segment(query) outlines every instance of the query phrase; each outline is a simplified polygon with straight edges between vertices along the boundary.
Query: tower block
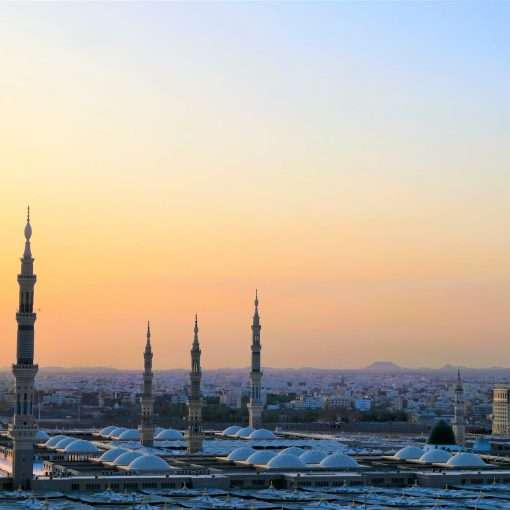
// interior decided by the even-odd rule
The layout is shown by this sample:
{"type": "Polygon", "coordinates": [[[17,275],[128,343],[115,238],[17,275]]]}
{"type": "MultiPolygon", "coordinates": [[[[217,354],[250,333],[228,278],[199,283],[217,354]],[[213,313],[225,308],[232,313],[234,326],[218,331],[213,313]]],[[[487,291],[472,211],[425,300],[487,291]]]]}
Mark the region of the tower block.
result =
{"type": "Polygon", "coordinates": [[[34,362],[34,326],[36,319],[36,315],[33,310],[34,302],[34,288],[36,281],[36,276],[33,271],[34,260],[32,256],[30,241],[32,233],[32,228],[30,222],[30,211],[28,208],[27,221],[24,232],[25,238],[25,247],[21,262],[21,270],[17,278],[19,286],[19,306],[16,319],[18,325],[17,334],[17,360],[12,369],[15,380],[15,402],[13,422],[9,427],[9,434],[13,441],[13,455],[12,468],[13,484],[15,488],[29,489],[33,478],[34,441],[37,427],[33,414],[33,404],[34,382],[38,367],[34,362]]]}

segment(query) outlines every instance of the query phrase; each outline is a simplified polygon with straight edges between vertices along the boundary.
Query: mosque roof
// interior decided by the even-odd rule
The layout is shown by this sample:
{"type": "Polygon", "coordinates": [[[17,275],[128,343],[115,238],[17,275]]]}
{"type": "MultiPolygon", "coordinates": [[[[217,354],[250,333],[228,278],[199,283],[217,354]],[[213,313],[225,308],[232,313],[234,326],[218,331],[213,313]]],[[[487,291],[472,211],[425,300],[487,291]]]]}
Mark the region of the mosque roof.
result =
{"type": "Polygon", "coordinates": [[[295,455],[290,454],[286,453],[280,453],[274,457],[266,464],[267,468],[272,469],[300,469],[305,467],[305,464],[295,455]]]}
{"type": "Polygon", "coordinates": [[[234,449],[227,457],[228,460],[233,461],[244,461],[256,451],[252,448],[248,447],[241,447],[234,449]]]}
{"type": "Polygon", "coordinates": [[[445,463],[452,457],[446,450],[439,448],[432,448],[424,453],[419,459],[420,462],[432,464],[437,463],[445,463]]]}
{"type": "Polygon", "coordinates": [[[46,447],[50,448],[55,447],[56,444],[62,439],[66,438],[68,436],[62,435],[55,435],[57,436],[52,436],[45,444],[46,447]]]}
{"type": "Polygon", "coordinates": [[[482,467],[488,465],[483,461],[479,455],[465,452],[462,452],[455,455],[448,460],[446,464],[451,467],[461,468],[464,467],[482,467]]]}
{"type": "Polygon", "coordinates": [[[95,453],[99,452],[98,448],[91,442],[86,440],[79,439],[73,441],[67,445],[64,449],[65,453],[95,453]]]}
{"type": "Polygon", "coordinates": [[[289,454],[294,455],[298,457],[305,452],[305,450],[301,448],[293,446],[286,448],[280,452],[280,456],[282,454],[289,454]]]}
{"type": "Polygon", "coordinates": [[[455,445],[456,443],[454,434],[452,428],[450,424],[443,420],[439,420],[432,429],[428,439],[428,444],[439,445],[455,445]]]}
{"type": "Polygon", "coordinates": [[[360,467],[357,461],[351,457],[342,453],[333,453],[324,458],[320,463],[320,467],[325,468],[343,468],[341,469],[350,468],[356,468],[360,467]]]}
{"type": "Polygon", "coordinates": [[[277,455],[277,453],[271,450],[258,450],[251,454],[246,460],[247,463],[254,465],[264,465],[268,463],[271,459],[277,455]]]}
{"type": "Polygon", "coordinates": [[[118,439],[122,441],[138,441],[140,438],[140,434],[138,430],[134,429],[127,429],[118,436],[118,439]]]}
{"type": "Polygon", "coordinates": [[[46,432],[42,430],[38,430],[36,433],[35,437],[35,441],[38,443],[49,441],[50,437],[47,432],[46,432]]]}
{"type": "Polygon", "coordinates": [[[141,456],[143,455],[139,453],[133,451],[129,451],[124,453],[119,456],[114,460],[113,459],[113,464],[117,466],[128,466],[132,461],[141,456]]]}
{"type": "Polygon", "coordinates": [[[307,450],[298,457],[307,465],[318,464],[326,457],[325,453],[319,450],[307,450]]]}
{"type": "Polygon", "coordinates": [[[237,437],[247,438],[255,429],[251,427],[248,426],[248,427],[241,428],[241,429],[237,431],[234,435],[237,437]]]}
{"type": "Polygon", "coordinates": [[[65,437],[57,442],[54,447],[56,449],[63,449],[68,445],[77,439],[70,437],[65,437]]]}
{"type": "Polygon", "coordinates": [[[164,471],[168,471],[171,469],[168,463],[160,457],[153,455],[143,455],[138,457],[134,460],[127,466],[130,471],[159,472],[164,471]]]}
{"type": "Polygon", "coordinates": [[[103,462],[112,462],[117,458],[124,453],[125,453],[129,451],[124,448],[114,448],[104,452],[99,458],[98,460],[102,461],[103,462]]]}
{"type": "Polygon", "coordinates": [[[156,441],[157,440],[176,441],[183,440],[183,435],[178,431],[174,429],[164,429],[155,436],[156,441]]]}
{"type": "Polygon", "coordinates": [[[396,453],[395,453],[394,457],[400,460],[416,460],[420,458],[425,452],[420,448],[415,446],[408,446],[401,449],[396,453]]]}
{"type": "Polygon", "coordinates": [[[231,425],[223,430],[222,434],[227,436],[231,436],[234,435],[241,430],[242,427],[235,425],[231,425]]]}
{"type": "Polygon", "coordinates": [[[249,439],[254,440],[271,440],[276,439],[276,437],[273,432],[267,429],[255,429],[248,437],[249,439]]]}

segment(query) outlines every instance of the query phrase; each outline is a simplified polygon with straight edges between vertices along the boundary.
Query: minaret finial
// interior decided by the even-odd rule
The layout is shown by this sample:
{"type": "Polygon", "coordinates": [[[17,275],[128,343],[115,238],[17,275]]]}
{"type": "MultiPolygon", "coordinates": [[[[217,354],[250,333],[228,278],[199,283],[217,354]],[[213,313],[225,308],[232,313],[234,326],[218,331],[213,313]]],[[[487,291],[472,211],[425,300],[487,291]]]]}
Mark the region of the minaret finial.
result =
{"type": "Polygon", "coordinates": [[[255,303],[254,301],[255,307],[258,307],[259,303],[258,296],[258,289],[256,289],[255,298],[255,303]]]}
{"type": "Polygon", "coordinates": [[[28,205],[27,208],[27,223],[30,223],[30,205],[28,205]]]}

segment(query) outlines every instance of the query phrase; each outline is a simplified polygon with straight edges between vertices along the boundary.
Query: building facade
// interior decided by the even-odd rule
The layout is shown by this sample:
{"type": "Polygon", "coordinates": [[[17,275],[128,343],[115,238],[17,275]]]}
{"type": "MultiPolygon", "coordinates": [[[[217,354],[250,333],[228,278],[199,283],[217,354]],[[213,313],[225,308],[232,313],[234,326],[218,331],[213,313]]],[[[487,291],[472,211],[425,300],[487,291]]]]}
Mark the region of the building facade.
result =
{"type": "Polygon", "coordinates": [[[34,379],[39,367],[34,362],[34,325],[36,318],[34,311],[34,288],[36,281],[36,276],[33,271],[34,260],[32,256],[30,241],[32,233],[29,210],[28,210],[27,221],[24,232],[25,238],[25,247],[21,263],[21,271],[17,278],[19,286],[19,306],[16,319],[18,325],[17,336],[17,359],[12,368],[15,381],[15,400],[13,421],[9,428],[9,434],[13,441],[12,477],[15,488],[30,489],[33,475],[34,441],[37,427],[33,414],[34,379]]]}
{"type": "Polygon", "coordinates": [[[147,326],[147,336],[144,354],[143,392],[140,400],[141,406],[141,419],[140,432],[141,442],[143,446],[153,446],[154,438],[154,431],[153,410],[154,402],[152,392],[152,384],[153,380],[152,363],[153,355],[151,345],[151,337],[150,324],[148,321],[147,326]]]}
{"type": "Polygon", "coordinates": [[[496,385],[493,390],[493,410],[492,433],[493,435],[510,436],[510,386],[504,385],[496,385]]]}
{"type": "Polygon", "coordinates": [[[191,386],[189,406],[188,439],[188,452],[195,453],[202,450],[203,437],[202,424],[202,409],[201,386],[201,352],[198,334],[199,330],[198,325],[198,319],[195,315],[194,338],[191,351],[191,367],[190,378],[191,386]]]}
{"type": "Polygon", "coordinates": [[[256,291],[255,302],[255,310],[251,327],[252,331],[251,360],[250,387],[250,399],[248,404],[249,418],[249,426],[253,428],[262,428],[262,418],[263,404],[261,398],[261,384],[262,380],[261,361],[261,327],[258,307],[259,303],[258,298],[258,294],[256,291]]]}

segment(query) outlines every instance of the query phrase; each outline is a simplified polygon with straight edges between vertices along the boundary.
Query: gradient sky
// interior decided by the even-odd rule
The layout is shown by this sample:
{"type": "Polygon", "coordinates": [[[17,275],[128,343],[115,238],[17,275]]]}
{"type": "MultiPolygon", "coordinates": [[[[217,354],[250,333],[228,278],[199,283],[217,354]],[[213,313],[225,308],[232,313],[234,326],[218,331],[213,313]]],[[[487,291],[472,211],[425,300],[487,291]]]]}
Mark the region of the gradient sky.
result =
{"type": "Polygon", "coordinates": [[[0,366],[15,359],[17,284],[26,203],[31,203],[37,282],[36,354],[40,365],[141,367],[146,319],[152,319],[156,368],[188,367],[194,312],[199,313],[204,367],[248,366],[253,289],[260,288],[264,366],[361,367],[375,360],[392,360],[406,366],[439,366],[449,362],[473,366],[510,365],[510,40],[508,33],[510,2],[194,3],[3,3],[0,7],[0,225],[0,366]]]}

